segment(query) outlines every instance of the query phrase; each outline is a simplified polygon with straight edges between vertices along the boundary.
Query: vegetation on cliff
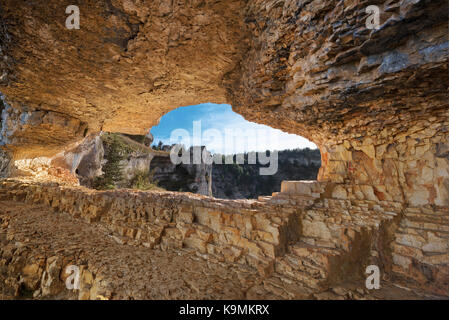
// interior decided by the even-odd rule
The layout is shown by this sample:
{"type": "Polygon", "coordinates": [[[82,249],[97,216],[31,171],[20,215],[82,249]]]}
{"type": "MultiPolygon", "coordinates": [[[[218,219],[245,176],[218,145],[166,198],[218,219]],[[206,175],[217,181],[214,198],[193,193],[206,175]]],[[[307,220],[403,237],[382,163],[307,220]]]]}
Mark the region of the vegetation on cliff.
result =
{"type": "Polygon", "coordinates": [[[129,188],[134,189],[145,191],[151,190],[158,191],[164,191],[165,189],[159,186],[158,187],[158,182],[154,177],[154,170],[142,170],[144,171],[140,171],[136,172],[134,176],[129,183],[129,188]]]}
{"type": "Polygon", "coordinates": [[[248,164],[248,153],[244,154],[245,164],[239,164],[235,163],[236,155],[233,156],[234,164],[214,164],[213,167],[212,189],[214,197],[234,199],[241,198],[247,198],[251,199],[259,196],[270,195],[274,192],[279,192],[282,180],[315,180],[317,176],[321,160],[320,153],[318,149],[313,150],[306,148],[304,149],[283,150],[278,152],[278,170],[276,174],[264,176],[259,174],[259,170],[262,165],[258,163],[256,164],[248,164]]]}
{"type": "MultiPolygon", "coordinates": [[[[295,149],[278,151],[278,171],[273,175],[260,175],[260,168],[266,166],[259,163],[255,164],[248,164],[248,153],[243,154],[244,164],[236,164],[237,156],[242,156],[242,154],[232,154],[233,164],[225,164],[226,159],[232,155],[217,155],[222,157],[222,164],[212,164],[212,195],[217,198],[234,199],[243,199],[241,198],[253,199],[259,196],[267,196],[280,191],[282,181],[287,180],[316,180],[321,164],[321,155],[318,149],[295,149]]],[[[170,161],[169,157],[156,157],[152,160],[151,165],[155,169],[159,184],[167,190],[183,192],[191,192],[195,193],[198,191],[195,187],[195,180],[199,178],[192,175],[187,169],[190,165],[173,165],[170,161]]],[[[158,146],[153,145],[153,149],[165,150],[171,147],[160,143],[158,146]]],[[[209,181],[208,171],[204,170],[205,180],[209,181]]]]}
{"type": "Polygon", "coordinates": [[[94,182],[94,188],[100,190],[107,190],[114,189],[117,187],[123,187],[141,190],[165,190],[157,185],[157,182],[154,178],[154,172],[147,170],[138,170],[130,181],[125,181],[123,171],[123,161],[133,154],[136,153],[150,153],[151,149],[142,144],[141,144],[130,138],[119,134],[106,133],[102,135],[102,140],[105,151],[105,158],[106,162],[102,169],[104,173],[102,176],[96,178],[94,182]]]}

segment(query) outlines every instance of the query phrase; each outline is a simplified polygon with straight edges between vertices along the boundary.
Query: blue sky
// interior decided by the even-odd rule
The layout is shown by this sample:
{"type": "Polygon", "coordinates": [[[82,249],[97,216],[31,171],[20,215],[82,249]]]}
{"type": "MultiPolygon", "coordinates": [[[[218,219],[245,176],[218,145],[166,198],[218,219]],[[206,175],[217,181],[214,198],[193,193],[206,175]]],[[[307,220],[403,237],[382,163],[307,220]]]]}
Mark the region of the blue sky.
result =
{"type": "Polygon", "coordinates": [[[151,132],[154,137],[154,144],[158,144],[161,140],[164,144],[181,143],[189,147],[193,144],[196,145],[205,145],[210,152],[217,153],[227,154],[254,151],[277,150],[300,148],[318,148],[315,144],[304,138],[296,135],[288,134],[276,129],[247,121],[240,115],[232,111],[232,106],[224,104],[215,104],[207,103],[194,106],[182,107],[175,109],[162,117],[158,126],[152,127],[151,132]],[[181,133],[181,135],[177,134],[170,139],[173,133],[181,133]],[[194,139],[194,131],[198,138],[194,139]],[[185,137],[187,133],[189,137],[185,137]]]}

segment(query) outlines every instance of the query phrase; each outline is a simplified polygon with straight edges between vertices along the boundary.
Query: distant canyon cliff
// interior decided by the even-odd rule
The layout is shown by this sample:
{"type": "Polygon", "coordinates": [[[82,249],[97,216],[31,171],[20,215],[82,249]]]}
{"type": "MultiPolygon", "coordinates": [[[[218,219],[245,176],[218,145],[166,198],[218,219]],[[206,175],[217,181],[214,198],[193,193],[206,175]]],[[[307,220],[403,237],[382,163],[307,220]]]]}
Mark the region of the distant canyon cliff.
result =
{"type": "Polygon", "coordinates": [[[286,150],[278,152],[278,171],[273,175],[260,175],[259,168],[263,165],[257,164],[248,164],[247,158],[249,154],[245,154],[245,164],[213,164],[212,177],[212,190],[213,196],[217,198],[236,199],[243,199],[241,198],[253,199],[259,196],[269,196],[275,192],[279,192],[281,188],[281,182],[284,180],[316,180],[321,163],[320,153],[318,149],[312,150],[307,148],[305,149],[286,150]]]}
{"type": "Polygon", "coordinates": [[[278,151],[278,171],[273,175],[260,175],[261,164],[248,164],[248,154],[244,154],[245,164],[236,164],[236,155],[233,155],[234,164],[173,164],[170,158],[167,145],[159,150],[151,149],[148,142],[138,136],[129,136],[118,134],[106,134],[88,138],[85,142],[70,152],[65,153],[59,161],[58,166],[69,167],[79,180],[81,185],[98,189],[106,189],[125,188],[149,190],[154,189],[164,189],[170,191],[188,192],[226,199],[252,199],[261,196],[266,196],[279,191],[282,180],[315,180],[321,164],[320,150],[301,149],[278,151]],[[62,161],[67,164],[61,165],[62,161]]]}

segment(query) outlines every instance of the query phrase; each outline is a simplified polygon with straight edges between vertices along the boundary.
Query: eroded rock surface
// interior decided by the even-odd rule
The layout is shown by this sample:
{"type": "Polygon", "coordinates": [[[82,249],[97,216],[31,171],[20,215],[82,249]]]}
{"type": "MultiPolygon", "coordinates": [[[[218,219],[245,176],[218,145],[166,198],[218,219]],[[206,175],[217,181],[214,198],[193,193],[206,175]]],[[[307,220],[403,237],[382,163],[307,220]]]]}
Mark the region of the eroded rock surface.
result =
{"type": "MultiPolygon", "coordinates": [[[[283,287],[289,283],[326,286],[326,280],[354,275],[352,259],[373,260],[397,281],[435,293],[447,295],[449,277],[447,216],[449,205],[448,10],[446,0],[375,1],[381,10],[381,27],[370,31],[365,25],[367,1],[209,0],[176,1],[122,0],[80,1],[81,30],[65,29],[65,8],[69,3],[53,0],[42,2],[21,2],[4,0],[0,12],[0,90],[2,94],[1,171],[32,174],[37,182],[52,174],[69,180],[70,172],[52,167],[51,160],[57,154],[69,150],[90,134],[103,130],[143,135],[164,114],[178,106],[206,102],[229,103],[247,119],[307,137],[321,147],[322,165],[317,184],[292,183],[282,192],[266,201],[282,206],[273,211],[263,203],[259,213],[287,215],[302,211],[298,248],[286,244],[285,240],[267,245],[248,235],[248,224],[218,234],[218,248],[225,249],[236,233],[240,249],[228,253],[241,259],[266,259],[267,254],[284,276],[283,287]],[[313,278],[314,268],[308,265],[307,257],[316,252],[325,269],[319,268],[313,278]],[[240,250],[250,250],[252,255],[239,255],[240,250]],[[286,250],[294,255],[280,257],[286,250]]],[[[55,207],[69,203],[64,209],[82,216],[108,211],[107,207],[80,207],[67,193],[49,192],[55,207]]],[[[13,184],[7,187],[6,200],[41,199],[42,187],[13,184]]],[[[168,238],[181,246],[200,246],[204,251],[211,235],[206,231],[190,242],[179,236],[178,228],[170,228],[168,238]]],[[[136,199],[126,197],[123,206],[131,217],[138,212],[136,199]]],[[[208,225],[214,215],[207,210],[198,218],[201,225],[208,225]]],[[[221,205],[234,213],[242,211],[238,201],[221,205]]],[[[155,206],[159,196],[150,196],[149,207],[155,206]]],[[[281,228],[278,235],[292,235],[281,228]]],[[[217,223],[224,226],[228,220],[224,218],[217,223]]]]}
{"type": "Polygon", "coordinates": [[[65,27],[65,4],[58,1],[35,4],[21,3],[11,0],[2,4],[3,80],[0,89],[9,105],[5,115],[2,139],[15,158],[49,156],[69,142],[80,139],[88,132],[103,130],[143,134],[164,114],[180,105],[189,105],[201,102],[232,102],[234,109],[248,119],[305,136],[319,145],[323,160],[320,180],[374,185],[380,196],[417,204],[449,205],[447,142],[448,103],[447,82],[449,47],[447,32],[447,1],[389,1],[376,3],[381,10],[381,27],[370,31],[365,25],[367,1],[204,1],[83,1],[79,3],[82,19],[80,30],[70,30],[65,27]]]}
{"type": "Polygon", "coordinates": [[[135,299],[281,299],[290,298],[333,299],[434,299],[439,297],[401,289],[390,284],[384,284],[381,290],[375,292],[367,290],[359,283],[351,283],[326,291],[311,295],[306,288],[299,286],[285,286],[275,277],[262,277],[253,269],[238,264],[207,260],[190,249],[173,249],[162,251],[119,244],[106,228],[99,225],[94,226],[63,213],[54,214],[47,206],[32,206],[11,202],[2,201],[0,212],[0,242],[2,246],[0,250],[0,299],[135,299]],[[66,287],[67,276],[74,275],[69,266],[78,266],[81,274],[78,290],[71,290],[66,287]],[[72,245],[66,246],[69,238],[72,245]]]}
{"type": "Polygon", "coordinates": [[[10,0],[2,3],[2,19],[9,42],[5,53],[9,57],[4,69],[7,73],[0,89],[8,98],[15,108],[25,105],[32,109],[49,110],[73,117],[89,124],[89,129],[141,134],[157,123],[162,115],[180,105],[190,105],[205,102],[226,102],[224,83],[240,60],[244,43],[244,1],[237,0],[223,1],[182,1],[174,2],[166,0],[150,1],[82,1],[78,3],[81,14],[80,30],[68,30],[65,26],[67,3],[59,1],[31,4],[10,0]]]}
{"type": "MultiPolygon", "coordinates": [[[[357,200],[353,195],[341,200],[342,186],[313,182],[290,182],[283,185],[283,191],[272,197],[263,197],[259,200],[221,200],[187,193],[114,191],[100,192],[78,187],[60,186],[54,183],[40,184],[21,181],[6,180],[1,183],[0,199],[11,201],[10,205],[19,202],[29,205],[14,213],[16,220],[27,211],[38,212],[47,211],[50,216],[63,215],[74,218],[72,225],[90,223],[89,231],[95,237],[105,238],[107,233],[117,244],[159,251],[190,250],[210,263],[222,263],[245,269],[261,281],[244,297],[261,298],[273,296],[286,299],[306,298],[349,283],[359,282],[358,287],[365,287],[365,272],[367,265],[377,265],[382,271],[382,284],[393,283],[439,296],[449,296],[448,240],[449,209],[428,207],[404,209],[403,203],[388,201],[357,200]],[[425,222],[425,231],[419,224],[425,222]],[[48,207],[35,208],[42,204],[48,207]]],[[[5,274],[23,274],[23,270],[19,268],[6,256],[3,265],[5,274]]],[[[62,230],[53,236],[61,238],[60,245],[71,247],[62,230]]],[[[31,221],[26,229],[28,234],[39,233],[40,224],[35,227],[31,221]]],[[[82,249],[84,239],[78,238],[69,242],[82,249]]],[[[144,288],[138,287],[135,293],[149,299],[144,288]]],[[[7,236],[9,223],[5,222],[6,239],[12,244],[12,238],[7,236]]],[[[42,282],[38,276],[34,282],[38,287],[42,282]]],[[[350,196],[352,187],[348,186],[344,189],[350,196]]],[[[99,242],[97,249],[108,244],[99,242]]],[[[1,209],[7,216],[9,210],[1,209]]],[[[47,246],[52,246],[53,241],[48,241],[47,246]]],[[[111,274],[107,278],[114,279],[115,275],[111,274]]],[[[91,254],[89,247],[84,252],[91,254]]],[[[38,290],[36,286],[27,289],[38,290]]],[[[99,298],[94,295],[86,298],[99,298]]],[[[122,291],[115,293],[122,296],[122,291]]]]}

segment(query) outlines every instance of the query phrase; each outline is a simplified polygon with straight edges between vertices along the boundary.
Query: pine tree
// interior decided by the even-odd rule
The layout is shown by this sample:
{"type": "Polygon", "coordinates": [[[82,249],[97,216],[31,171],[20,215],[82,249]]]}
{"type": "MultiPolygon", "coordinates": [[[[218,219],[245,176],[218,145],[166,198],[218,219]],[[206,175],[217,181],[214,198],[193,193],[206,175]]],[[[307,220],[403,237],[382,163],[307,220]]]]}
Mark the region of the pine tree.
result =
{"type": "Polygon", "coordinates": [[[120,162],[125,159],[125,155],[123,153],[123,149],[120,142],[117,138],[113,138],[111,143],[108,147],[108,152],[107,161],[103,169],[105,181],[106,185],[114,185],[123,181],[123,166],[120,162]]]}
{"type": "Polygon", "coordinates": [[[125,159],[126,155],[126,149],[123,144],[116,135],[110,134],[104,140],[105,144],[106,158],[107,162],[105,164],[102,169],[104,173],[101,177],[97,178],[94,184],[94,188],[99,189],[114,189],[116,185],[122,182],[124,178],[123,175],[123,166],[120,162],[125,159]]]}

